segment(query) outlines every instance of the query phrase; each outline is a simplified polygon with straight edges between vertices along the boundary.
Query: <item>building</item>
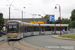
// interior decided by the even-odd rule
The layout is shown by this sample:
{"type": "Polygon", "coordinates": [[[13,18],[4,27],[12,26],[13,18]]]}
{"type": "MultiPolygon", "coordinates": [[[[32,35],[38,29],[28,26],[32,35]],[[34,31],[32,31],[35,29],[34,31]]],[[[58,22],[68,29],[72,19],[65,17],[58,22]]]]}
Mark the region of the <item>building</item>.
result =
{"type": "MultiPolygon", "coordinates": [[[[31,18],[25,18],[24,17],[23,22],[27,22],[30,23],[32,21],[41,21],[45,23],[43,24],[47,24],[47,19],[43,18],[33,18],[35,19],[31,18]]],[[[8,19],[4,19],[5,24],[6,26],[6,24],[9,19],[8,19]]],[[[18,20],[22,21],[22,19],[16,19],[18,18],[14,19],[10,19],[11,20],[18,20]]]]}

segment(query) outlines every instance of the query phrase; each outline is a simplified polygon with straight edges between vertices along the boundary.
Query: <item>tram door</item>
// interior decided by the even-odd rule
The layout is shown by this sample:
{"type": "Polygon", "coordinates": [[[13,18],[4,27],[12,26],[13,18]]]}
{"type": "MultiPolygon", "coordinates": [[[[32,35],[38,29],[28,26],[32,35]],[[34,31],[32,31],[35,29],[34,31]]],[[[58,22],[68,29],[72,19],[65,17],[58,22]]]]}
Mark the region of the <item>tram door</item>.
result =
{"type": "Polygon", "coordinates": [[[41,27],[41,34],[45,34],[45,27],[41,27]]]}
{"type": "Polygon", "coordinates": [[[51,33],[54,34],[55,32],[55,27],[51,27],[51,33]]]}

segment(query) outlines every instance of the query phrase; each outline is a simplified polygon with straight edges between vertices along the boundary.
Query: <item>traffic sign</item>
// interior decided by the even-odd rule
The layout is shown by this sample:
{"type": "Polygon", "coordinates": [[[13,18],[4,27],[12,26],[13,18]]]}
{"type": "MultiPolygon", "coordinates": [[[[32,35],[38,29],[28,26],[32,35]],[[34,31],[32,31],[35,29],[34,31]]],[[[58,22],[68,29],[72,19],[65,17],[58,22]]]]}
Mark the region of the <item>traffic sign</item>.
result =
{"type": "Polygon", "coordinates": [[[55,21],[55,19],[54,15],[49,15],[49,23],[50,21],[53,22],[55,21]]]}

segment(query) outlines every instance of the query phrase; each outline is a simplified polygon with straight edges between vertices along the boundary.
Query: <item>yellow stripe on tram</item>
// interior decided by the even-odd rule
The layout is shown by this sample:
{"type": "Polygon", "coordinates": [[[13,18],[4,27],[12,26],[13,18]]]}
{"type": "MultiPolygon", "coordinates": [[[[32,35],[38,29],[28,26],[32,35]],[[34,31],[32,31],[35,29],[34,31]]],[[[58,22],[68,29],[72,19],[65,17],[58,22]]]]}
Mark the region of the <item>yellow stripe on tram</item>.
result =
{"type": "Polygon", "coordinates": [[[5,35],[10,36],[18,36],[20,34],[18,33],[8,33],[5,35]]]}

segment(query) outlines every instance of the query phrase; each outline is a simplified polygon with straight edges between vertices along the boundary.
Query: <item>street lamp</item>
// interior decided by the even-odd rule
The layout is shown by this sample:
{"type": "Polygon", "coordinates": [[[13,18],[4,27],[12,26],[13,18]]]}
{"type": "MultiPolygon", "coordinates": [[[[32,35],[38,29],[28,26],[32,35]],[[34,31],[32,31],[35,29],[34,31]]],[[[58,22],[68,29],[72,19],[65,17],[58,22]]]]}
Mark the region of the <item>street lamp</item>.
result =
{"type": "Polygon", "coordinates": [[[62,35],[61,30],[61,8],[59,4],[58,4],[56,4],[55,7],[56,10],[58,8],[56,6],[58,5],[59,7],[59,11],[60,23],[60,35],[62,35]]]}
{"type": "MultiPolygon", "coordinates": [[[[23,15],[24,11],[22,9],[22,23],[23,21],[23,15]]],[[[24,7],[23,7],[24,9],[26,8],[24,7]]]]}
{"type": "MultiPolygon", "coordinates": [[[[22,23],[23,21],[23,15],[22,17],[22,23]]],[[[24,13],[25,13],[26,12],[24,11],[21,12],[24,13]]],[[[23,7],[24,9],[25,10],[25,7],[23,7]]],[[[25,16],[25,14],[24,14],[24,18],[25,16]]]]}

